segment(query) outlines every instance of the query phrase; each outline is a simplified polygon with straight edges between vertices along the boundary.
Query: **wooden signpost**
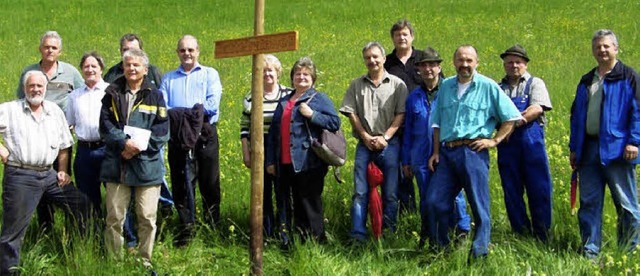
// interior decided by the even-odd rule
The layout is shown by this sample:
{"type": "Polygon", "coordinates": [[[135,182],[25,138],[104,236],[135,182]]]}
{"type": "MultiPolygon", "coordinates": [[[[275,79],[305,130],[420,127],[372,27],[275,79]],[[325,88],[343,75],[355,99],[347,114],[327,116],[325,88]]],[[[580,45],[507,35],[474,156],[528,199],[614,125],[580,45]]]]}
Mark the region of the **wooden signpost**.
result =
{"type": "Polygon", "coordinates": [[[264,53],[268,53],[298,50],[298,31],[275,34],[264,35],[264,0],[255,0],[254,36],[250,37],[215,42],[215,58],[222,58],[253,55],[252,76],[252,93],[251,126],[250,133],[260,135],[250,135],[251,155],[251,201],[250,222],[251,228],[250,249],[251,275],[262,275],[263,237],[263,176],[264,172],[263,121],[263,81],[264,53]]]}

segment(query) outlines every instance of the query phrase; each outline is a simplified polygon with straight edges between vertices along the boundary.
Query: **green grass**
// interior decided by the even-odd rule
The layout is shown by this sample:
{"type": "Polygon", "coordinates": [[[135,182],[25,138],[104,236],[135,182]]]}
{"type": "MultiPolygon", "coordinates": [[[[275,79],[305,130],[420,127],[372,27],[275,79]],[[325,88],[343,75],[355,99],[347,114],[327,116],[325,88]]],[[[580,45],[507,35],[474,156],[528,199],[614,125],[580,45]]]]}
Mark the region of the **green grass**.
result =
{"type": "MultiPolygon", "coordinates": [[[[490,182],[492,199],[493,247],[488,259],[471,266],[466,263],[470,240],[465,240],[443,253],[416,250],[419,217],[415,215],[401,217],[397,235],[388,235],[380,242],[371,242],[360,248],[345,246],[350,226],[349,209],[351,199],[354,138],[350,138],[350,160],[342,170],[347,183],[340,185],[327,176],[324,196],[326,227],[331,239],[327,245],[304,244],[295,246],[290,252],[281,252],[274,242],[264,250],[264,270],[267,275],[444,275],[532,275],[639,274],[640,257],[636,253],[627,255],[618,251],[615,240],[616,213],[609,199],[605,208],[603,251],[597,266],[579,256],[580,242],[577,220],[569,211],[568,116],[576,85],[581,75],[596,65],[590,50],[590,37],[597,28],[611,28],[617,33],[621,46],[620,60],[640,70],[640,33],[637,18],[640,2],[619,0],[601,1],[517,1],[425,1],[305,0],[301,1],[266,1],[265,32],[300,31],[300,50],[277,55],[285,66],[285,74],[296,59],[304,55],[311,56],[320,71],[316,87],[328,93],[338,107],[350,80],[366,72],[359,51],[367,41],[377,40],[392,51],[389,29],[399,18],[409,18],[416,30],[414,45],[421,49],[431,44],[446,58],[442,68],[448,76],[454,73],[450,58],[457,45],[469,43],[478,47],[480,62],[479,71],[497,80],[504,74],[498,54],[516,42],[526,46],[532,61],[528,64],[530,72],[545,79],[555,109],[548,113],[547,144],[554,184],[554,210],[551,242],[545,244],[511,234],[506,214],[493,150],[490,182]]],[[[248,228],[250,184],[249,173],[242,165],[239,138],[239,117],[242,97],[251,87],[251,57],[215,60],[213,56],[213,41],[253,35],[253,1],[97,1],[26,1],[8,0],[0,2],[0,102],[13,99],[20,72],[24,66],[39,61],[37,48],[40,36],[46,30],[57,30],[63,37],[63,60],[77,65],[83,52],[97,49],[109,66],[119,61],[118,40],[123,33],[134,32],[141,36],[152,62],[165,72],[179,65],[174,50],[178,37],[190,33],[200,40],[201,62],[219,69],[224,89],[219,127],[222,192],[222,221],[217,229],[201,229],[195,241],[186,249],[175,249],[171,244],[172,221],[165,234],[157,241],[154,254],[155,269],[161,274],[233,275],[249,273],[248,228]]],[[[82,240],[75,238],[61,225],[56,226],[54,238],[41,238],[34,226],[29,229],[22,251],[22,267],[24,274],[66,275],[146,274],[141,264],[132,255],[118,262],[103,257],[99,238],[82,240]]],[[[348,121],[343,118],[343,125],[347,134],[350,129],[348,121]]]]}

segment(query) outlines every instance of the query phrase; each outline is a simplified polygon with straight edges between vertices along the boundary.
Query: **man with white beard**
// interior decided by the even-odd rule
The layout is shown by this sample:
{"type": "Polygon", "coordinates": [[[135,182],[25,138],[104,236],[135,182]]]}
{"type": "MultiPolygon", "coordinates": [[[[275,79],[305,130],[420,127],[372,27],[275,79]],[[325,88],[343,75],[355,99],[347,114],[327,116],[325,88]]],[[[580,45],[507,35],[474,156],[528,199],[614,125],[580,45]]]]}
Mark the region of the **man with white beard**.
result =
{"type": "Polygon", "coordinates": [[[71,215],[78,224],[79,232],[84,232],[86,219],[88,214],[88,201],[84,195],[72,185],[68,185],[71,179],[67,172],[69,149],[74,143],[63,111],[54,103],[44,99],[48,82],[44,73],[39,70],[33,70],[25,73],[23,78],[25,98],[0,104],[0,132],[5,140],[0,145],[0,157],[4,167],[2,206],[4,212],[0,237],[0,276],[18,272],[17,267],[20,260],[20,248],[33,213],[41,198],[60,206],[71,215]],[[56,170],[52,166],[56,158],[60,166],[56,170]]]}

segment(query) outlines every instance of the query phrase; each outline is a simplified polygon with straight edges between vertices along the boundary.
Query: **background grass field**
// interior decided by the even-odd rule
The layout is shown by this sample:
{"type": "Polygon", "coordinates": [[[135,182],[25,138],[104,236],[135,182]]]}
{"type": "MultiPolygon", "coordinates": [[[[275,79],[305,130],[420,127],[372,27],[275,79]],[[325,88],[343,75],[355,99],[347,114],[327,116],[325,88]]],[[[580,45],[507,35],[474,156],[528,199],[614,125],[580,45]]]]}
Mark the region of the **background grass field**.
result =
{"type": "MultiPolygon", "coordinates": [[[[338,106],[350,80],[366,72],[359,51],[367,41],[381,41],[390,52],[393,48],[389,34],[390,26],[400,18],[408,18],[416,29],[414,45],[421,50],[430,44],[444,56],[443,69],[448,76],[454,73],[450,57],[458,44],[473,44],[479,51],[479,71],[495,79],[502,78],[503,72],[499,54],[516,42],[525,46],[530,54],[529,72],[545,79],[555,109],[548,113],[547,142],[554,183],[554,211],[551,241],[547,245],[511,234],[505,211],[499,179],[495,165],[495,151],[492,151],[491,178],[493,248],[487,260],[472,266],[465,264],[470,241],[463,241],[446,254],[416,250],[419,215],[401,217],[398,233],[358,249],[345,246],[350,226],[349,209],[351,199],[354,138],[349,139],[351,160],[342,170],[347,183],[340,185],[327,176],[324,195],[326,226],[331,241],[326,245],[298,244],[291,252],[281,252],[274,242],[264,250],[264,270],[267,275],[416,275],[420,274],[499,275],[640,274],[640,258],[637,253],[625,254],[618,251],[615,240],[616,213],[609,199],[605,208],[603,252],[596,265],[579,256],[580,242],[576,217],[570,215],[569,205],[568,124],[569,110],[579,77],[595,65],[590,49],[590,37],[597,28],[610,28],[617,33],[621,45],[620,60],[640,70],[640,33],[637,13],[640,9],[640,1],[611,0],[607,1],[566,0],[544,1],[400,1],[332,0],[275,1],[266,1],[265,32],[272,33],[293,30],[300,31],[300,50],[277,54],[285,68],[285,76],[294,60],[305,55],[312,57],[320,71],[317,83],[319,90],[327,92],[338,106]]],[[[217,60],[213,56],[213,41],[253,35],[253,1],[84,1],[28,1],[4,0],[0,5],[0,101],[13,100],[21,69],[39,60],[38,45],[41,34],[47,30],[57,30],[63,37],[63,60],[77,65],[83,52],[95,49],[103,55],[109,67],[119,61],[118,40],[125,32],[140,34],[152,62],[165,72],[179,65],[174,50],[178,37],[190,33],[200,39],[201,63],[219,69],[224,89],[219,127],[222,192],[222,221],[217,229],[201,229],[196,240],[186,249],[175,249],[171,244],[172,222],[156,244],[153,261],[158,272],[176,275],[235,275],[248,273],[248,223],[250,184],[249,171],[242,166],[239,138],[239,119],[242,97],[250,88],[251,57],[217,60]]],[[[31,227],[22,250],[23,274],[79,275],[146,274],[132,255],[119,262],[103,257],[99,238],[80,240],[70,235],[59,223],[53,238],[39,237],[35,227],[31,227]]],[[[350,131],[349,121],[343,118],[344,130],[350,131]]],[[[286,77],[281,81],[289,85],[286,77]]]]}

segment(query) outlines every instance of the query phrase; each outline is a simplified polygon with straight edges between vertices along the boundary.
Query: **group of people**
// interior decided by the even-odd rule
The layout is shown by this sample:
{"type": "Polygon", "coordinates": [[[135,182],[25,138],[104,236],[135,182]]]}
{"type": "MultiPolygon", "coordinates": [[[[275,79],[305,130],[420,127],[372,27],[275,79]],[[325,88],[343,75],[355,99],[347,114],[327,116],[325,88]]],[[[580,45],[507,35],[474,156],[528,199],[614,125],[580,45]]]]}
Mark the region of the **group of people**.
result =
{"type": "MultiPolygon", "coordinates": [[[[553,108],[544,81],[528,72],[529,55],[523,46],[516,44],[500,53],[506,76],[497,82],[477,72],[478,52],[472,45],[460,45],[453,54],[454,76],[446,78],[442,71],[440,54],[430,46],[421,52],[412,46],[414,31],[409,21],[401,20],[392,26],[390,33],[395,49],[388,56],[379,42],[368,42],[361,51],[367,73],[350,82],[338,111],[349,119],[357,142],[353,172],[354,189],[350,214],[352,224],[350,236],[355,245],[367,240],[367,213],[371,188],[367,182],[367,166],[373,162],[383,173],[382,194],[383,228],[395,233],[398,214],[415,208],[412,178],[417,181],[421,222],[419,247],[429,244],[433,248],[448,247],[452,237],[466,237],[472,229],[471,218],[467,212],[467,201],[475,224],[469,260],[488,255],[491,230],[489,187],[489,148],[497,148],[498,165],[507,213],[513,231],[546,242],[549,238],[552,220],[552,181],[544,139],[545,113],[553,108]]],[[[604,186],[609,184],[619,217],[618,243],[630,251],[636,248],[640,220],[636,190],[635,165],[638,161],[637,149],[640,91],[637,73],[617,59],[618,41],[612,30],[597,30],[592,39],[593,55],[599,65],[580,81],[571,114],[570,164],[581,175],[579,223],[584,257],[597,257],[601,246],[601,222],[604,186]]],[[[291,71],[292,91],[278,83],[282,67],[274,56],[268,55],[265,61],[264,80],[266,169],[265,178],[265,231],[270,235],[285,234],[292,224],[307,238],[324,241],[321,195],[327,168],[309,148],[311,139],[322,129],[334,131],[340,124],[332,107],[312,105],[314,95],[324,98],[325,94],[314,90],[315,66],[304,83],[312,87],[301,86],[301,64],[311,63],[306,57],[298,60],[291,71]],[[277,211],[273,207],[271,191],[275,191],[277,211]],[[292,207],[294,215],[293,222],[288,214],[292,207]]],[[[244,102],[241,134],[244,164],[250,166],[250,150],[248,143],[251,107],[251,97],[246,96],[244,102]]]]}
{"type": "Polygon", "coordinates": [[[0,104],[0,130],[5,141],[0,146],[0,156],[4,165],[3,206],[4,212],[0,237],[0,275],[16,273],[20,258],[20,247],[33,213],[37,210],[40,224],[46,235],[53,224],[52,204],[57,205],[70,214],[70,229],[77,228],[81,235],[104,232],[105,246],[113,257],[120,258],[126,244],[130,252],[138,252],[145,267],[150,267],[157,226],[158,205],[163,214],[171,215],[174,205],[180,220],[179,232],[173,242],[177,247],[186,246],[194,235],[195,209],[195,183],[199,184],[203,205],[203,221],[212,228],[219,219],[220,189],[217,128],[222,87],[217,70],[198,63],[199,49],[196,37],[186,35],[178,40],[176,51],[180,64],[177,69],[164,75],[150,63],[141,39],[134,34],[125,34],[120,41],[121,62],[115,65],[102,77],[105,66],[103,58],[94,51],[83,55],[80,62],[81,73],[71,65],[58,59],[62,50],[62,39],[56,31],[48,31],[42,36],[39,48],[42,58],[39,62],[24,68],[17,91],[17,100],[0,104]],[[165,180],[164,147],[168,144],[172,195],[165,180]],[[76,185],[71,185],[71,150],[74,143],[72,132],[77,137],[77,146],[73,169],[76,185]],[[101,186],[106,186],[106,206],[102,205],[101,186]]]}
{"type": "MultiPolygon", "coordinates": [[[[361,51],[367,73],[352,80],[337,111],[328,95],[316,90],[317,67],[309,57],[298,58],[290,70],[291,89],[280,83],[283,67],[274,55],[264,55],[263,133],[265,144],[264,225],[265,235],[279,238],[287,248],[294,228],[303,240],[326,241],[322,197],[328,165],[311,150],[312,137],[318,137],[323,130],[336,131],[341,127],[340,113],[349,119],[356,140],[350,238],[355,245],[367,240],[366,220],[371,188],[367,182],[367,166],[373,162],[384,174],[382,186],[383,229],[395,233],[399,212],[416,210],[412,178],[416,178],[421,222],[419,246],[448,247],[452,236],[463,237],[472,231],[471,217],[476,225],[469,257],[476,258],[488,255],[491,230],[489,187],[489,148],[498,147],[498,164],[508,217],[514,232],[547,241],[551,227],[552,183],[544,139],[545,112],[553,109],[544,81],[526,71],[530,59],[525,48],[517,44],[501,53],[506,77],[497,82],[477,72],[478,52],[471,44],[457,47],[452,59],[456,74],[446,79],[441,67],[442,57],[432,46],[421,51],[413,48],[414,29],[408,20],[399,20],[389,31],[395,48],[388,56],[379,42],[368,42],[361,51]],[[466,214],[468,202],[473,217],[466,214]]],[[[187,245],[195,233],[195,184],[201,189],[203,221],[212,228],[220,218],[219,146],[216,125],[219,119],[222,87],[217,70],[200,64],[197,38],[187,34],[178,40],[176,51],[181,65],[163,76],[150,62],[139,37],[128,33],[120,39],[121,62],[109,69],[103,80],[104,61],[97,52],[85,53],[80,62],[81,74],[70,64],[57,60],[62,50],[62,39],[55,30],[44,33],[40,42],[41,62],[26,67],[20,79],[16,100],[0,104],[0,132],[3,136],[0,153],[4,165],[2,230],[0,236],[0,275],[12,273],[19,264],[21,243],[34,211],[46,233],[53,223],[51,204],[63,207],[81,235],[95,227],[99,234],[104,229],[105,244],[113,256],[119,259],[125,246],[137,249],[145,266],[151,266],[158,208],[169,213],[174,204],[181,224],[173,244],[178,247],[187,245]],[[164,147],[167,142],[172,195],[165,180],[164,147]],[[78,140],[73,169],[76,185],[71,185],[72,132],[78,140]],[[106,185],[106,215],[103,211],[100,187],[106,185]]],[[[617,59],[619,41],[611,30],[597,30],[592,39],[592,50],[598,66],[581,78],[571,110],[570,163],[581,177],[579,223],[584,255],[594,259],[600,251],[604,185],[609,185],[618,214],[618,244],[630,250],[636,249],[640,224],[635,174],[640,140],[640,76],[617,59]]],[[[240,132],[244,166],[251,167],[251,92],[244,98],[240,132]]]]}

